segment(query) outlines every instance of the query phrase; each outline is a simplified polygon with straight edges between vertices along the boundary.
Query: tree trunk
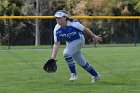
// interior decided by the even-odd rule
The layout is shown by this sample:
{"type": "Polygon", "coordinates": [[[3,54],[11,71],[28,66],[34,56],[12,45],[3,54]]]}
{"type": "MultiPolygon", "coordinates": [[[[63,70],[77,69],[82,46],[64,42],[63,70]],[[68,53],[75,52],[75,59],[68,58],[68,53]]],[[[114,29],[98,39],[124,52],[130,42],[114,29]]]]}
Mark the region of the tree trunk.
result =
{"type": "Polygon", "coordinates": [[[36,25],[35,26],[36,30],[35,28],[36,32],[36,34],[35,39],[36,37],[35,42],[35,46],[41,45],[40,44],[40,38],[39,25],[39,19],[36,19],[35,22],[36,25]]]}
{"type": "MultiPolygon", "coordinates": [[[[36,27],[35,31],[36,29],[35,42],[35,46],[41,45],[40,44],[40,38],[39,25],[39,19],[36,19],[35,22],[35,29],[36,27]]],[[[39,14],[39,4],[38,0],[36,0],[36,16],[40,15],[39,14]]]]}

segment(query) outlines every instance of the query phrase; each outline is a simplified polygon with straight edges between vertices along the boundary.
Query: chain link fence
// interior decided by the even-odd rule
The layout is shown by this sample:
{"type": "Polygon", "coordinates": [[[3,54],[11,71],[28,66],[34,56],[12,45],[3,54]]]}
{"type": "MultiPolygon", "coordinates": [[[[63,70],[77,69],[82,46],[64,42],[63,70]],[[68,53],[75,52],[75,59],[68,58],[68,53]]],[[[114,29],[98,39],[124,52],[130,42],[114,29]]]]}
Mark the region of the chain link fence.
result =
{"type": "MultiPolygon", "coordinates": [[[[95,47],[108,47],[129,46],[139,46],[140,40],[140,31],[139,33],[140,27],[139,28],[140,23],[139,18],[133,19],[133,17],[130,18],[132,19],[125,19],[125,17],[121,18],[122,17],[117,18],[117,19],[113,17],[108,18],[103,18],[99,16],[98,18],[94,17],[95,16],[81,17],[75,17],[77,16],[73,17],[76,18],[87,27],[97,35],[102,35],[100,36],[104,39],[103,40],[102,42],[96,42],[91,40],[89,36],[85,35],[86,41],[86,46],[95,47]]],[[[39,23],[39,31],[40,39],[39,37],[40,45],[36,46],[35,47],[36,33],[34,21],[36,20],[33,18],[25,19],[12,19],[14,21],[10,21],[11,19],[6,19],[7,21],[5,22],[8,22],[4,25],[3,26],[4,29],[3,30],[1,26],[1,30],[0,37],[1,35],[0,42],[0,49],[10,49],[11,47],[18,46],[19,48],[23,46],[30,46],[30,48],[44,48],[52,46],[53,42],[53,30],[56,23],[52,16],[50,19],[44,18],[42,20],[40,16],[39,23]]],[[[61,43],[63,45],[65,45],[65,42],[62,38],[61,43]]]]}

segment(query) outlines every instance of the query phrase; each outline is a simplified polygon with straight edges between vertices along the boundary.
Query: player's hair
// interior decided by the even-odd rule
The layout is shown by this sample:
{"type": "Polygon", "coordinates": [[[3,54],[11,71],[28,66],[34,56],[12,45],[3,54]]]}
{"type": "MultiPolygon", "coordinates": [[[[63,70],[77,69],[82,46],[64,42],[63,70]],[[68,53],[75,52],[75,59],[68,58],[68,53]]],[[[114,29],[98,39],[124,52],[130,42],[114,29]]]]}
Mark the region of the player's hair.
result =
{"type": "MultiPolygon", "coordinates": [[[[68,17],[70,16],[65,16],[66,18],[66,20],[73,22],[75,19],[68,17]]],[[[68,15],[70,14],[66,11],[64,10],[60,10],[57,12],[62,12],[68,14],[68,15]]]]}
{"type": "Polygon", "coordinates": [[[67,17],[66,16],[66,20],[73,22],[75,19],[67,17]]]}

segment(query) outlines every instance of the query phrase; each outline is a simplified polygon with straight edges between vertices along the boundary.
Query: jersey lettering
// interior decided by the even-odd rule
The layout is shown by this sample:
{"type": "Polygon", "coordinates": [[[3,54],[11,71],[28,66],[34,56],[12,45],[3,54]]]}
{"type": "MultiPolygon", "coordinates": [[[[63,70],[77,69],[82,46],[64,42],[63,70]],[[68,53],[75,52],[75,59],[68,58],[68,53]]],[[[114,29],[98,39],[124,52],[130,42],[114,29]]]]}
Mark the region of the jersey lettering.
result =
{"type": "Polygon", "coordinates": [[[65,29],[61,27],[61,26],[57,24],[54,30],[54,41],[56,42],[60,41],[60,38],[64,38],[67,42],[71,42],[72,41],[80,38],[80,34],[84,34],[83,33],[84,26],[78,22],[69,22],[68,21],[67,26],[65,29]]]}

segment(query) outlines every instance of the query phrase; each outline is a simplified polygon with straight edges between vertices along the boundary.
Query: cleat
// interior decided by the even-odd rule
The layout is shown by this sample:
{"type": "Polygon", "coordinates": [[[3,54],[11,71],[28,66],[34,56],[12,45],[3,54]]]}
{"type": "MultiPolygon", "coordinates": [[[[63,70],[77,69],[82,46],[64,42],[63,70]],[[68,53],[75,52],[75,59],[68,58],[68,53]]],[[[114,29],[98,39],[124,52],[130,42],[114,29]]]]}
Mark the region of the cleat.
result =
{"type": "Polygon", "coordinates": [[[69,80],[73,82],[74,81],[78,80],[78,78],[76,74],[75,73],[71,73],[71,76],[69,80]]]}
{"type": "Polygon", "coordinates": [[[91,83],[95,83],[96,81],[100,79],[101,75],[100,76],[99,72],[97,76],[92,76],[92,78],[91,83]]]}

